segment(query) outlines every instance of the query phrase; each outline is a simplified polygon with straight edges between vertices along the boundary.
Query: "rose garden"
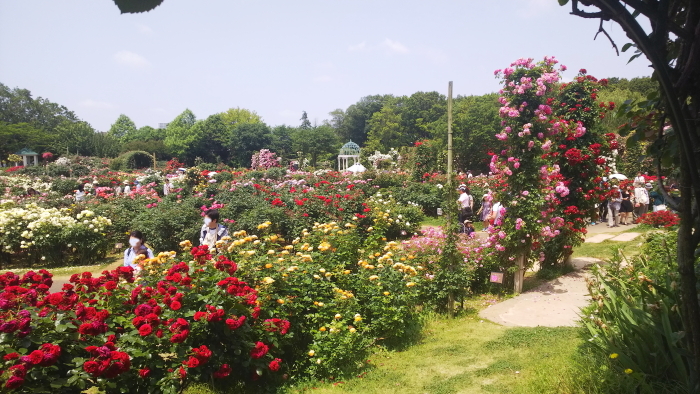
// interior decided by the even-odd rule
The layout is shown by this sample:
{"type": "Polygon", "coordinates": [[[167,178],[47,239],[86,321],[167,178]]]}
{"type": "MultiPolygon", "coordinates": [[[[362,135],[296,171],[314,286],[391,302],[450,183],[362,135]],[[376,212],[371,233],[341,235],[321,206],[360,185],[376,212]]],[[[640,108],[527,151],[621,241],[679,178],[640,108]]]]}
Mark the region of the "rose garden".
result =
{"type": "MultiPolygon", "coordinates": [[[[255,152],[249,169],[198,161],[187,166],[176,159],[159,163],[139,152],[113,159],[45,154],[42,165],[7,167],[0,178],[0,262],[3,273],[0,277],[0,382],[3,392],[267,392],[303,390],[320,384],[338,389],[349,379],[359,380],[382,366],[368,360],[386,354],[411,354],[437,326],[473,319],[481,300],[500,300],[535,277],[549,279],[568,272],[573,253],[583,245],[592,221],[599,220],[599,205],[607,200],[623,137],[602,127],[602,121],[618,114],[615,102],[598,100],[608,83],[581,71],[569,82],[562,82],[563,67],[551,56],[539,62],[522,58],[495,74],[503,83],[498,99],[499,130],[488,143],[487,175],[445,174],[443,144],[438,140],[419,140],[390,154],[358,158],[370,169],[360,173],[285,165],[268,148],[255,152]],[[462,183],[475,197],[474,213],[486,202],[501,204],[496,218],[470,235],[459,233],[455,188],[462,183]],[[139,260],[140,272],[111,262],[134,228],[142,231],[156,256],[139,260]],[[205,211],[216,208],[230,232],[212,247],[200,246],[198,231],[205,211]],[[164,196],[163,185],[169,176],[173,188],[164,196]],[[504,274],[502,283],[492,282],[492,273],[504,274]],[[435,218],[439,208],[451,221],[435,218]],[[131,191],[122,191],[123,184],[135,184],[131,191]],[[86,191],[83,198],[76,199],[76,190],[86,191]]],[[[605,261],[589,272],[590,306],[581,311],[580,328],[562,332],[572,350],[559,361],[573,365],[554,387],[535,389],[523,383],[521,392],[590,392],[580,387],[596,387],[597,392],[667,392],[688,386],[692,360],[686,350],[673,252],[678,216],[665,211],[645,214],[639,228],[648,231],[640,250],[627,254],[607,248],[605,261]]],[[[541,331],[524,331],[536,341],[541,331]]]]}

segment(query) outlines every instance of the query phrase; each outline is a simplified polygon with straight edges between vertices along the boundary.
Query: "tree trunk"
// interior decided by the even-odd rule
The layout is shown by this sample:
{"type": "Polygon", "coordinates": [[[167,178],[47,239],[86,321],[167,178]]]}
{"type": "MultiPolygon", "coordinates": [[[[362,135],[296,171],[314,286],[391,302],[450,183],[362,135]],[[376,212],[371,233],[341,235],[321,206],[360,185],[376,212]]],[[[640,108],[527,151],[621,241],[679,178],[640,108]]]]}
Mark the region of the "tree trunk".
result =
{"type": "Polygon", "coordinates": [[[681,191],[680,212],[681,220],[677,238],[677,261],[681,282],[681,295],[683,323],[685,330],[685,337],[688,344],[688,348],[692,353],[692,359],[690,382],[692,388],[697,387],[700,376],[700,364],[698,360],[700,356],[700,307],[698,303],[697,280],[695,273],[695,250],[698,244],[694,241],[693,230],[694,220],[692,210],[693,190],[690,186],[690,171],[696,170],[688,168],[687,162],[681,157],[681,191]]]}
{"type": "Polygon", "coordinates": [[[524,269],[527,253],[524,249],[518,252],[516,259],[516,270],[514,274],[514,293],[519,295],[522,291],[524,278],[525,267],[524,269]]]}

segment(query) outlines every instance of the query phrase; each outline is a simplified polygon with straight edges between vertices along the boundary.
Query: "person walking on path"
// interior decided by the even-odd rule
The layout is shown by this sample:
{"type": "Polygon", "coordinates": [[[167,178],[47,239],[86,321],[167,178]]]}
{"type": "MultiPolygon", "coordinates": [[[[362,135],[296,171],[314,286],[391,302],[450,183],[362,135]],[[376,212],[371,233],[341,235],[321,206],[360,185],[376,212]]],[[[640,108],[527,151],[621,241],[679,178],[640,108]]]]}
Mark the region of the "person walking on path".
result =
{"type": "Polygon", "coordinates": [[[608,202],[608,227],[619,227],[619,214],[622,200],[622,196],[619,190],[617,185],[613,185],[610,192],[608,202]]]}
{"type": "Polygon", "coordinates": [[[492,203],[488,194],[484,194],[482,201],[482,205],[480,209],[480,215],[479,220],[483,222],[483,228],[485,229],[488,227],[489,223],[488,219],[491,213],[492,203]]]}
{"type": "Polygon", "coordinates": [[[172,180],[170,178],[166,178],[165,182],[163,186],[163,192],[164,196],[165,196],[169,195],[173,188],[172,180]]]}
{"type": "Polygon", "coordinates": [[[217,241],[221,240],[221,238],[228,235],[227,227],[219,223],[220,216],[218,210],[210,209],[205,213],[203,225],[200,232],[200,245],[207,245],[210,249],[215,248],[217,241]]]}

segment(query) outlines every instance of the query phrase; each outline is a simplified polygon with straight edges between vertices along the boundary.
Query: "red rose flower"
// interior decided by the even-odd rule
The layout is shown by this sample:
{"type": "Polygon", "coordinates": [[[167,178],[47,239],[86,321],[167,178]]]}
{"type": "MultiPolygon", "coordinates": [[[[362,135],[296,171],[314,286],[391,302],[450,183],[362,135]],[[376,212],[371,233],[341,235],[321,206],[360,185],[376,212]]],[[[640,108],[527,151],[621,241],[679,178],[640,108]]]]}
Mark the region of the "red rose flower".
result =
{"type": "Polygon", "coordinates": [[[182,305],[181,304],[181,303],[177,301],[173,301],[170,305],[170,307],[171,309],[176,311],[180,309],[182,305]]]}
{"type": "Polygon", "coordinates": [[[269,347],[262,342],[257,342],[254,348],[252,349],[251,350],[250,354],[253,359],[258,359],[263,357],[268,353],[269,347]]]}
{"type": "Polygon", "coordinates": [[[149,377],[151,374],[151,370],[150,370],[146,368],[144,369],[140,369],[139,372],[139,376],[144,379],[149,377]]]}
{"type": "Polygon", "coordinates": [[[24,383],[25,382],[24,378],[16,376],[11,376],[7,381],[5,384],[5,388],[9,389],[13,389],[21,387],[24,383]]]}
{"type": "Polygon", "coordinates": [[[189,368],[195,368],[199,366],[200,365],[200,361],[195,357],[190,357],[187,361],[183,361],[183,364],[189,368]]]}
{"type": "Polygon", "coordinates": [[[213,375],[213,377],[219,379],[227,377],[230,374],[231,370],[230,366],[227,364],[223,364],[213,375]]]}
{"type": "Polygon", "coordinates": [[[91,361],[86,361],[83,365],[83,369],[89,374],[94,376],[98,374],[100,370],[100,366],[97,362],[90,360],[91,361]]]}
{"type": "Polygon", "coordinates": [[[278,358],[275,358],[274,360],[269,363],[269,369],[274,372],[278,371],[279,370],[281,365],[280,364],[282,360],[278,358]]]}
{"type": "Polygon", "coordinates": [[[138,329],[140,336],[147,336],[151,334],[152,332],[152,326],[149,324],[144,324],[138,329]]]}
{"type": "Polygon", "coordinates": [[[4,356],[3,359],[6,361],[8,361],[16,359],[20,357],[20,356],[18,353],[14,352],[13,353],[9,353],[4,356]]]}

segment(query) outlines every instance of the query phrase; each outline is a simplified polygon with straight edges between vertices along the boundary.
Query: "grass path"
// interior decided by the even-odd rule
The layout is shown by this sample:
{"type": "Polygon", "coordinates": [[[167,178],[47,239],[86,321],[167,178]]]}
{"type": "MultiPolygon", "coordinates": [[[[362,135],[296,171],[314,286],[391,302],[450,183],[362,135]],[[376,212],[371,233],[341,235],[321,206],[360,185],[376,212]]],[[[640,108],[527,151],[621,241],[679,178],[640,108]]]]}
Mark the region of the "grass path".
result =
{"type": "Polygon", "coordinates": [[[543,393],[570,392],[560,390],[570,385],[567,379],[568,364],[581,341],[578,336],[577,328],[508,328],[480,319],[474,315],[449,320],[442,318],[431,321],[428,325],[422,342],[403,352],[381,352],[374,355],[366,370],[356,377],[345,382],[318,383],[287,389],[285,393],[357,393],[368,394],[391,393],[469,394],[490,393],[543,393]]]}

